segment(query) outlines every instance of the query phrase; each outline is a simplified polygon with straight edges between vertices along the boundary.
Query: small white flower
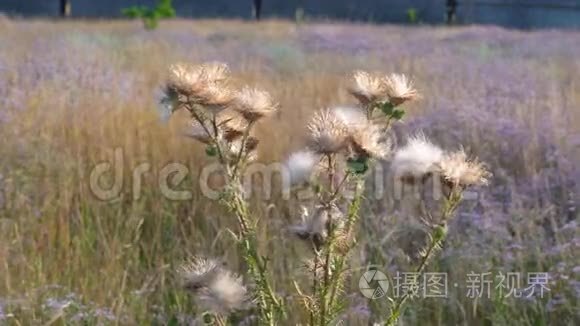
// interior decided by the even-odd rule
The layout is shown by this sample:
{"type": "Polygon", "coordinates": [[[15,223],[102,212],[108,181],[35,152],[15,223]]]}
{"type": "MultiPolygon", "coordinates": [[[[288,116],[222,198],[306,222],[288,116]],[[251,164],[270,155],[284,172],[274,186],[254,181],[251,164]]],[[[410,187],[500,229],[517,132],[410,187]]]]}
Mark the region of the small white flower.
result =
{"type": "Polygon", "coordinates": [[[434,172],[443,157],[443,150],[432,143],[424,135],[420,134],[409,138],[406,145],[395,152],[391,167],[395,177],[403,179],[412,178],[420,178],[430,173],[434,172]]]}

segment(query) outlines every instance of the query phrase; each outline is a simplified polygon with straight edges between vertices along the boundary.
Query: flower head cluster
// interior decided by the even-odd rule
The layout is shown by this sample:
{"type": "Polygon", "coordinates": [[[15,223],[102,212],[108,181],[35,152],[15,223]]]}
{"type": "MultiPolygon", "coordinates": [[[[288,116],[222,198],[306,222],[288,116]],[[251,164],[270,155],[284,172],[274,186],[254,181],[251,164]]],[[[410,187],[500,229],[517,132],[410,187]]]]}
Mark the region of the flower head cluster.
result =
{"type": "Polygon", "coordinates": [[[257,89],[246,87],[236,92],[228,85],[229,75],[229,68],[224,63],[209,63],[198,66],[194,66],[183,64],[177,64],[170,67],[169,75],[164,90],[164,96],[160,103],[172,112],[184,108],[190,112],[192,119],[191,128],[186,134],[208,146],[207,155],[220,155],[222,160],[252,160],[256,158],[256,149],[259,141],[249,133],[254,122],[277,111],[278,105],[267,92],[257,89]]]}
{"type": "Polygon", "coordinates": [[[358,99],[360,103],[364,106],[374,103],[387,101],[394,106],[398,106],[408,101],[418,98],[418,92],[414,87],[412,81],[402,74],[393,74],[386,76],[381,76],[376,74],[372,74],[364,71],[355,71],[352,77],[353,81],[349,88],[349,92],[358,99]]]}
{"type": "Polygon", "coordinates": [[[191,262],[180,267],[178,271],[184,288],[192,292],[196,296],[196,301],[202,309],[218,314],[225,315],[239,309],[243,309],[248,301],[248,292],[246,288],[243,284],[241,278],[220,266],[216,261],[199,258],[194,258],[191,262]]]}
{"type": "Polygon", "coordinates": [[[198,66],[194,66],[180,63],[170,66],[169,75],[165,87],[165,96],[162,102],[173,104],[173,110],[177,110],[192,104],[200,105],[213,110],[220,110],[230,105],[234,98],[234,94],[232,90],[227,87],[227,81],[229,77],[229,68],[224,63],[209,63],[198,66]]]}
{"type": "MultiPolygon", "coordinates": [[[[347,251],[349,241],[337,241],[349,237],[341,228],[339,223],[334,223],[334,217],[343,215],[337,204],[340,193],[357,176],[361,176],[368,171],[369,165],[374,159],[385,159],[392,153],[392,144],[387,134],[389,126],[388,122],[383,125],[378,124],[373,117],[373,109],[382,102],[392,101],[390,108],[393,116],[395,106],[416,97],[417,93],[404,75],[394,75],[385,77],[363,71],[357,71],[353,74],[352,83],[348,90],[361,104],[360,108],[339,107],[332,109],[324,109],[315,113],[308,125],[307,149],[292,154],[286,163],[292,186],[312,179],[315,174],[317,179],[310,184],[319,195],[319,202],[313,214],[304,209],[300,217],[302,222],[291,229],[299,238],[311,240],[317,247],[322,245],[332,232],[332,238],[335,245],[339,242],[346,244],[340,247],[347,251]]],[[[386,109],[382,110],[389,118],[389,105],[385,105],[386,109]]],[[[397,111],[398,117],[403,115],[397,111]]]]}
{"type": "Polygon", "coordinates": [[[447,153],[427,139],[424,135],[420,134],[409,138],[406,145],[397,150],[394,155],[391,168],[396,178],[407,183],[413,183],[435,173],[439,175],[443,181],[452,185],[459,186],[485,185],[491,175],[479,161],[475,160],[470,160],[463,150],[455,152],[447,153]]]}
{"type": "Polygon", "coordinates": [[[316,113],[308,126],[310,132],[309,139],[309,146],[311,150],[318,154],[324,155],[340,153],[345,149],[352,156],[367,158],[384,158],[390,153],[390,143],[384,140],[380,128],[364,118],[364,114],[360,116],[345,108],[339,108],[334,110],[326,109],[316,113]]]}

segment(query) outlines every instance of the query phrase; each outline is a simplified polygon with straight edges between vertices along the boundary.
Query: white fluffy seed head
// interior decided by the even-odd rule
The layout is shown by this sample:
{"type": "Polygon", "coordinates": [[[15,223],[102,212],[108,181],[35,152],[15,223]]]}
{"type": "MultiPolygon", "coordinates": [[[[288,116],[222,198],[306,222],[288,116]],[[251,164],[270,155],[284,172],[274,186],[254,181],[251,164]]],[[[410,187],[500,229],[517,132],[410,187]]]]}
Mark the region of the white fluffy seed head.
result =
{"type": "Polygon", "coordinates": [[[285,164],[288,172],[291,185],[297,185],[304,182],[308,181],[310,178],[320,160],[320,156],[310,151],[302,151],[296,152],[290,155],[285,164]]]}
{"type": "Polygon", "coordinates": [[[484,165],[476,159],[469,159],[467,155],[463,150],[461,150],[454,152],[445,154],[438,166],[439,167],[439,171],[444,179],[452,184],[464,186],[479,185],[487,185],[491,176],[491,173],[487,171],[484,165]]]}
{"type": "Polygon", "coordinates": [[[205,310],[219,314],[226,315],[236,310],[243,309],[248,301],[248,292],[246,288],[243,284],[242,278],[228,271],[221,269],[210,284],[206,287],[200,289],[197,300],[199,305],[205,310]]]}
{"type": "Polygon", "coordinates": [[[183,265],[178,269],[178,273],[182,281],[183,287],[191,291],[195,291],[210,284],[219,268],[219,264],[214,260],[195,257],[187,263],[183,265]]]}
{"type": "Polygon", "coordinates": [[[245,87],[238,92],[232,106],[234,110],[238,111],[240,114],[250,122],[254,122],[266,116],[273,114],[278,108],[278,104],[273,99],[271,95],[267,92],[256,88],[245,87]]]}
{"type": "Polygon", "coordinates": [[[421,178],[426,175],[435,171],[443,156],[443,150],[435,145],[422,134],[418,134],[409,138],[406,145],[400,148],[395,152],[392,163],[391,168],[396,178],[402,179],[409,178],[421,178]]]}
{"type": "Polygon", "coordinates": [[[362,105],[366,105],[373,102],[380,100],[386,97],[386,85],[383,79],[377,75],[369,73],[365,71],[355,71],[352,76],[352,82],[349,91],[353,96],[357,98],[362,105]]]}
{"type": "Polygon", "coordinates": [[[247,290],[243,283],[241,278],[220,266],[215,260],[211,260],[200,258],[195,258],[178,269],[179,276],[181,277],[184,288],[192,292],[195,297],[197,304],[204,310],[223,315],[227,315],[233,311],[244,308],[248,300],[247,290]]]}
{"type": "Polygon", "coordinates": [[[346,125],[350,127],[354,127],[366,124],[367,123],[367,119],[365,115],[362,110],[358,108],[348,107],[336,107],[331,110],[339,120],[340,120],[346,125]]]}
{"type": "Polygon", "coordinates": [[[316,152],[320,154],[334,154],[344,149],[348,135],[348,128],[329,108],[318,112],[314,115],[308,126],[310,133],[309,146],[316,152]]]}
{"type": "Polygon", "coordinates": [[[393,105],[397,106],[407,101],[413,100],[419,97],[418,91],[414,87],[413,82],[403,74],[391,74],[385,78],[384,82],[388,96],[389,100],[393,105]]]}

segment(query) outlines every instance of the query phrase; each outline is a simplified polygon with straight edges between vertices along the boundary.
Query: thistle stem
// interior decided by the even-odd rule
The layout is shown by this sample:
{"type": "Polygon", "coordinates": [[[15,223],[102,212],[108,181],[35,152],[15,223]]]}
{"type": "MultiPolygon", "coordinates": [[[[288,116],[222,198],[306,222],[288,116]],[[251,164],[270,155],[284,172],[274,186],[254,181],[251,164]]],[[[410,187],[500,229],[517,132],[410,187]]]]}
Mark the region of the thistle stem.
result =
{"type": "MultiPolygon", "coordinates": [[[[350,204],[348,210],[348,214],[345,229],[347,236],[347,241],[351,242],[348,249],[351,249],[354,242],[352,234],[352,226],[356,221],[362,200],[364,179],[358,179],[356,185],[356,190],[355,195],[350,204]]],[[[331,292],[328,304],[329,307],[333,307],[334,302],[338,289],[341,285],[341,279],[344,264],[347,260],[348,254],[346,254],[338,257],[331,283],[331,292]]]]}
{"type": "MultiPolygon", "coordinates": [[[[429,261],[436,252],[436,249],[441,247],[446,237],[446,222],[454,212],[461,200],[461,190],[452,189],[451,193],[445,201],[442,216],[442,225],[435,226],[429,236],[431,240],[428,247],[419,264],[415,270],[415,274],[420,278],[429,261]]],[[[404,305],[410,297],[410,292],[405,293],[398,299],[393,307],[387,320],[384,325],[387,326],[394,326],[398,321],[401,314],[404,313],[404,305]]]]}
{"type": "Polygon", "coordinates": [[[230,205],[231,209],[238,218],[241,231],[241,240],[243,244],[244,258],[248,266],[250,274],[257,284],[256,291],[256,296],[260,303],[259,307],[261,320],[268,325],[276,325],[276,316],[284,313],[283,307],[281,301],[275,294],[267,276],[268,271],[265,260],[258,253],[256,232],[253,223],[249,222],[249,212],[247,203],[243,198],[243,194],[237,177],[233,176],[232,180],[233,190],[230,205]]]}

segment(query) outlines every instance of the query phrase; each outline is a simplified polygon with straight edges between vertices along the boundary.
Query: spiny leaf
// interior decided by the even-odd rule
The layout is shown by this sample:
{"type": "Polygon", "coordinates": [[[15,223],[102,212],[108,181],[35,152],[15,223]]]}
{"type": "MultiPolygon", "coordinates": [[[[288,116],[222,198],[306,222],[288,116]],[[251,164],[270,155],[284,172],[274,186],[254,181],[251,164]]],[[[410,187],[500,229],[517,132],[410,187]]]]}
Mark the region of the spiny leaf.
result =
{"type": "Polygon", "coordinates": [[[368,161],[366,158],[349,158],[347,161],[348,168],[354,173],[357,174],[364,174],[368,169],[369,168],[368,161]]]}

